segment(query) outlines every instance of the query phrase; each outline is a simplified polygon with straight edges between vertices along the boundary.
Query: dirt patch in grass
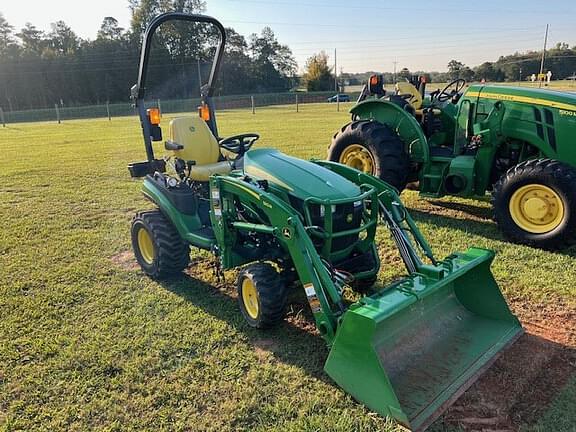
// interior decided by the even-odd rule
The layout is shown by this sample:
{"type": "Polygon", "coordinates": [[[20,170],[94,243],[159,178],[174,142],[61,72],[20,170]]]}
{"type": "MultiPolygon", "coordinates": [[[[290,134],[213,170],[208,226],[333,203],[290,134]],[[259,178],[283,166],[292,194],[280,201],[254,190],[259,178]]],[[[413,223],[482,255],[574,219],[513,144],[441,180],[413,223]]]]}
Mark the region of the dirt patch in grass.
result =
{"type": "Polygon", "coordinates": [[[263,339],[258,339],[253,342],[255,353],[260,362],[267,362],[272,361],[274,357],[274,353],[278,351],[279,347],[277,343],[274,339],[266,338],[261,338],[263,339]]]}
{"type": "Polygon", "coordinates": [[[527,332],[572,348],[576,350],[576,308],[572,307],[564,302],[556,300],[553,305],[549,305],[536,307],[524,301],[513,299],[510,302],[512,310],[521,320],[527,332]]]}
{"type": "Polygon", "coordinates": [[[458,425],[465,430],[500,431],[518,431],[522,427],[536,423],[547,406],[552,402],[576,371],[576,313],[559,305],[555,308],[539,308],[517,301],[511,301],[512,308],[522,322],[526,332],[517,342],[504,352],[494,364],[453,406],[448,409],[443,418],[444,423],[458,425]]]}
{"type": "Polygon", "coordinates": [[[132,251],[128,250],[129,251],[123,251],[117,254],[112,256],[111,259],[112,263],[121,268],[125,270],[131,271],[138,270],[139,266],[136,260],[132,251]]]}

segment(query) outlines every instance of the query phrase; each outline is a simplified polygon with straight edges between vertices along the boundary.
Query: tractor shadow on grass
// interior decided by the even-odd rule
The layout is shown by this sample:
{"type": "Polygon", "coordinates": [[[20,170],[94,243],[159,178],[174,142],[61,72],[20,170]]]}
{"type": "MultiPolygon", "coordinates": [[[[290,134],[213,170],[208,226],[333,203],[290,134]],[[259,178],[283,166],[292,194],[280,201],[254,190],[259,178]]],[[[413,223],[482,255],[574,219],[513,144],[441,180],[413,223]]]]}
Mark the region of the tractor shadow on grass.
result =
{"type": "Polygon", "coordinates": [[[303,293],[297,292],[292,292],[289,299],[288,312],[287,318],[276,327],[262,330],[251,328],[245,321],[239,309],[235,289],[235,284],[230,280],[216,286],[199,279],[193,273],[189,268],[188,272],[177,278],[161,283],[167,290],[183,298],[217,319],[222,320],[239,332],[245,335],[250,343],[254,348],[256,356],[262,361],[274,360],[293,365],[302,369],[312,376],[327,383],[335,385],[322,370],[328,354],[325,343],[315,329],[315,325],[309,312],[307,303],[303,293]]]}
{"type": "MultiPolygon", "coordinates": [[[[424,208],[407,208],[410,214],[416,222],[430,224],[440,228],[446,228],[458,230],[464,233],[480,236],[489,239],[501,242],[510,243],[502,234],[495,223],[492,219],[492,212],[490,208],[483,207],[460,203],[439,201],[427,201],[424,208]],[[458,212],[466,214],[464,217],[459,217],[458,212]]],[[[567,249],[550,252],[576,258],[576,245],[567,249]]]]}
{"type": "Polygon", "coordinates": [[[492,221],[492,209],[490,208],[478,206],[470,204],[461,203],[448,201],[434,200],[428,200],[428,203],[434,206],[440,207],[449,211],[451,210],[461,212],[478,219],[480,219],[488,221],[492,221]]]}

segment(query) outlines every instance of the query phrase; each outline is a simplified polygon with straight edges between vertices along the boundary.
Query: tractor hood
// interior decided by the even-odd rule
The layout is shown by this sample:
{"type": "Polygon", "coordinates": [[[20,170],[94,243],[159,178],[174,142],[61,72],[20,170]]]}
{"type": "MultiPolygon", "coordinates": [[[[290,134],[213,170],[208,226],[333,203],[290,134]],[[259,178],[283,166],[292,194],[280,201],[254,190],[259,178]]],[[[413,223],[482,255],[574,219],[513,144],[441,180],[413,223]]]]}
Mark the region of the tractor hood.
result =
{"type": "Polygon", "coordinates": [[[506,101],[524,103],[535,105],[542,105],[563,110],[576,111],[576,94],[545,89],[521,87],[489,85],[490,86],[472,85],[466,92],[465,97],[471,98],[478,97],[506,101]]]}
{"type": "Polygon", "coordinates": [[[258,179],[266,180],[284,189],[291,194],[302,199],[312,196],[329,200],[351,198],[360,195],[361,191],[358,186],[333,172],[314,163],[288,156],[274,149],[256,149],[246,153],[244,161],[244,169],[245,173],[258,179]]]}

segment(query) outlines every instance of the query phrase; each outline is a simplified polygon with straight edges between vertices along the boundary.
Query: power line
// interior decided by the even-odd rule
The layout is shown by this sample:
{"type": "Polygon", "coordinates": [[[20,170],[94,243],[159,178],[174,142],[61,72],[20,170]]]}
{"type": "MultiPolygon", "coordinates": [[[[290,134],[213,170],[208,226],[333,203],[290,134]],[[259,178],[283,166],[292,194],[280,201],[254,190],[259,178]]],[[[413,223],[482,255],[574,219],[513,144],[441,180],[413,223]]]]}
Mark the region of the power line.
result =
{"type": "MultiPolygon", "coordinates": [[[[387,45],[363,45],[359,47],[337,47],[341,51],[350,51],[355,52],[374,51],[375,48],[385,48],[389,52],[393,52],[398,50],[405,51],[416,51],[427,50],[427,48],[457,48],[466,46],[462,44],[452,45],[444,45],[432,44],[428,45],[422,44],[411,44],[403,46],[394,46],[392,51],[390,45],[386,44],[387,45]]],[[[528,39],[516,39],[511,43],[540,41],[540,37],[532,37],[528,39]]],[[[314,54],[316,51],[312,51],[308,48],[303,54],[314,54]]],[[[301,50],[294,50],[294,52],[299,53],[299,55],[303,55],[301,50]]],[[[489,44],[484,44],[483,47],[489,47],[489,44]]],[[[498,42],[497,47],[503,46],[498,42]]],[[[472,39],[469,41],[473,42],[476,40],[472,39]]]]}
{"type": "MultiPolygon", "coordinates": [[[[331,44],[336,43],[349,43],[353,44],[367,42],[373,42],[376,40],[383,40],[380,36],[376,35],[369,39],[363,39],[361,40],[348,38],[344,40],[336,40],[332,39],[328,40],[317,40],[295,41],[289,42],[289,46],[300,45],[307,45],[321,43],[331,44]]],[[[480,31],[452,32],[448,32],[441,31],[440,35],[444,37],[453,37],[474,35],[478,34],[479,35],[486,36],[486,30],[478,30],[480,31]]],[[[510,33],[523,32],[540,30],[541,26],[534,26],[532,27],[512,28],[508,28],[496,31],[500,36],[495,36],[497,37],[510,33]]],[[[417,39],[414,32],[410,32],[410,35],[403,37],[399,37],[395,34],[388,39],[383,39],[393,42],[400,40],[413,40],[417,39]]],[[[430,31],[426,30],[426,36],[430,38],[431,34],[430,31]]],[[[491,34],[495,33],[494,28],[491,34]]],[[[419,41],[420,44],[423,41],[419,41]]]]}
{"type": "MultiPolygon", "coordinates": [[[[276,25],[285,26],[298,26],[319,28],[326,27],[343,29],[343,25],[339,24],[315,23],[292,22],[268,21],[264,22],[260,21],[232,20],[223,20],[221,21],[226,23],[247,24],[255,24],[268,26],[276,25]]],[[[403,24],[400,28],[388,26],[388,29],[404,30],[405,29],[427,29],[438,30],[438,26],[433,24],[429,25],[420,25],[408,26],[403,24]]],[[[482,27],[474,27],[478,30],[484,29],[484,31],[490,31],[499,30],[493,24],[492,26],[482,27]]],[[[366,29],[366,25],[359,24],[357,25],[346,23],[345,28],[357,28],[366,29]]],[[[451,29],[457,29],[466,30],[470,29],[470,26],[455,26],[451,25],[451,29]]],[[[507,29],[504,26],[502,30],[507,29]]]]}
{"type": "MultiPolygon", "coordinates": [[[[315,3],[287,1],[279,1],[275,0],[271,1],[259,0],[227,0],[230,2],[243,3],[268,4],[273,6],[284,5],[293,7],[296,6],[303,6],[319,8],[328,8],[332,9],[336,8],[353,9],[359,9],[366,10],[367,6],[364,5],[360,6],[351,5],[348,3],[344,5],[339,5],[332,2],[330,4],[324,3],[315,3]]],[[[563,15],[570,12],[563,9],[562,11],[544,10],[508,9],[499,9],[497,13],[513,13],[516,15],[522,13],[542,15],[544,13],[563,15]]],[[[462,9],[461,7],[441,9],[443,8],[432,7],[434,11],[443,12],[461,12],[478,14],[478,9],[462,9]]],[[[389,7],[385,7],[370,5],[369,8],[372,12],[373,10],[394,11],[404,11],[413,12],[415,8],[389,7]]]]}
{"type": "MultiPolygon", "coordinates": [[[[418,57],[426,57],[435,56],[439,54],[469,54],[471,49],[467,49],[456,51],[452,51],[452,48],[456,48],[460,46],[456,45],[454,46],[448,46],[440,47],[440,50],[430,50],[424,49],[425,53],[419,54],[418,53],[418,57]]],[[[397,55],[395,51],[386,51],[385,56],[390,57],[399,58],[414,57],[414,54],[403,54],[397,55]]],[[[360,50],[358,50],[358,55],[353,55],[354,53],[343,58],[347,59],[352,59],[357,58],[366,59],[366,55],[360,50]]],[[[517,47],[518,42],[522,41],[512,41],[507,44],[499,44],[499,47],[504,47],[509,46],[511,43],[513,47],[517,47]]],[[[380,53],[373,50],[370,50],[370,53],[375,54],[371,56],[372,58],[380,53]]],[[[540,40],[538,39],[529,39],[524,42],[532,42],[540,40]]],[[[401,50],[401,52],[414,50],[406,50],[401,50]]]]}
{"type": "MultiPolygon", "coordinates": [[[[523,59],[519,60],[504,62],[492,62],[497,64],[500,65],[515,64],[519,63],[535,61],[539,61],[538,60],[537,58],[526,58],[528,59],[523,59]]],[[[546,57],[547,59],[562,58],[576,58],[576,55],[556,55],[554,56],[550,56],[546,57]]]]}

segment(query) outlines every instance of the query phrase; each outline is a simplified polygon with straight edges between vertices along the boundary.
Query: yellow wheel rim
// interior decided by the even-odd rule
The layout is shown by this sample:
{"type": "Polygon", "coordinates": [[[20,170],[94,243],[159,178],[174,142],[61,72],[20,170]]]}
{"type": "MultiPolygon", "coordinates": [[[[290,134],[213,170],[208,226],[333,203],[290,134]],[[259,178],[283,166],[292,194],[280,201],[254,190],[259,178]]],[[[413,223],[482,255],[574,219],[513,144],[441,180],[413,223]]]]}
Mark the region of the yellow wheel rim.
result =
{"type": "Polygon", "coordinates": [[[512,218],[519,227],[528,232],[538,234],[545,233],[553,230],[561,224],[565,217],[565,208],[564,203],[559,195],[552,189],[546,186],[538,184],[530,184],[520,188],[512,194],[509,204],[509,210],[512,218]]]}
{"type": "Polygon", "coordinates": [[[374,160],[370,152],[363,146],[359,144],[351,144],[343,151],[339,159],[339,163],[349,166],[358,170],[366,173],[373,174],[374,160]]]}
{"type": "Polygon", "coordinates": [[[259,312],[258,294],[254,283],[249,278],[245,278],[242,282],[242,298],[245,309],[249,316],[253,319],[257,319],[259,312]]]}
{"type": "Polygon", "coordinates": [[[154,260],[155,255],[155,251],[153,242],[151,237],[148,231],[144,228],[140,228],[137,235],[138,247],[141,255],[144,260],[147,264],[152,264],[154,260]]]}

